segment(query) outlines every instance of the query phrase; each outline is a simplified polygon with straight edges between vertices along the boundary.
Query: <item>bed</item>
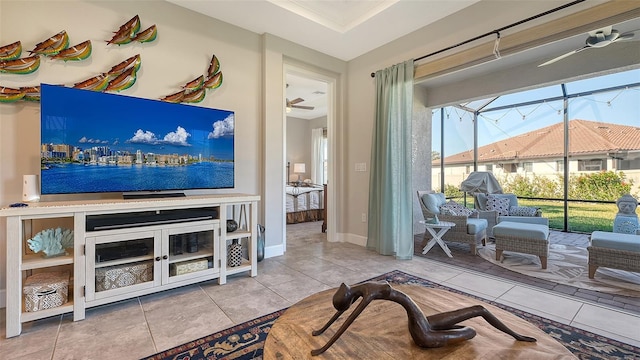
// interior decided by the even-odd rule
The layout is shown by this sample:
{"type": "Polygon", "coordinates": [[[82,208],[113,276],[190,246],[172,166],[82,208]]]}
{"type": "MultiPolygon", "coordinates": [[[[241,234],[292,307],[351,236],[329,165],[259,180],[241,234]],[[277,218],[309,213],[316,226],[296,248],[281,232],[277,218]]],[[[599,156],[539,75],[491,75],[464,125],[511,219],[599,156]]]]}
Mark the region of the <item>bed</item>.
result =
{"type": "Polygon", "coordinates": [[[292,186],[286,185],[286,220],[287,224],[316,221],[320,221],[324,219],[324,192],[323,187],[318,185],[298,186],[292,186]]]}

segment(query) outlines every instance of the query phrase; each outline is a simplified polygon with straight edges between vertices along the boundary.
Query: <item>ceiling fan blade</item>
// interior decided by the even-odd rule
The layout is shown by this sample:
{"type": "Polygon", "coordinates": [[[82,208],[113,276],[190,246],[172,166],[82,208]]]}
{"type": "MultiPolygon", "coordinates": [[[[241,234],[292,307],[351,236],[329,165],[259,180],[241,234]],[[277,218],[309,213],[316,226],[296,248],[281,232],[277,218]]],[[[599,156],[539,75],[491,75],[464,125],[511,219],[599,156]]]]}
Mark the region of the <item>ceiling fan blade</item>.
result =
{"type": "Polygon", "coordinates": [[[289,103],[292,105],[299,103],[304,101],[305,100],[301,98],[297,98],[295,99],[290,101],[289,103]]]}
{"type": "Polygon", "coordinates": [[[617,41],[623,41],[630,40],[634,39],[635,35],[635,31],[636,32],[639,30],[635,30],[633,31],[627,32],[620,35],[616,40],[617,41]]]}
{"type": "Polygon", "coordinates": [[[584,47],[574,50],[568,53],[562,55],[543,63],[537,66],[540,67],[545,66],[553,63],[563,59],[567,57],[582,51],[590,47],[591,46],[584,46],[584,47]]]}
{"type": "Polygon", "coordinates": [[[314,108],[315,107],[311,106],[295,105],[290,106],[293,108],[309,110],[313,110],[314,108]]]}

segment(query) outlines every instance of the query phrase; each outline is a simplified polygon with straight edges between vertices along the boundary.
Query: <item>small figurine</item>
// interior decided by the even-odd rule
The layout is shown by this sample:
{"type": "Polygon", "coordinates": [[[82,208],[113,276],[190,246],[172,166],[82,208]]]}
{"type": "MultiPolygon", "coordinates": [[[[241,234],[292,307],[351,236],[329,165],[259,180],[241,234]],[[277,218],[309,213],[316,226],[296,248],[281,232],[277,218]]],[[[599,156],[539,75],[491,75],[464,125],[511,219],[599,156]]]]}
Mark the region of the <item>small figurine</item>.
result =
{"type": "Polygon", "coordinates": [[[640,227],[637,214],[636,213],[636,209],[638,205],[638,201],[634,197],[629,194],[626,194],[619,198],[616,202],[619,212],[616,214],[613,225],[613,232],[617,233],[636,234],[640,227]]]}
{"type": "Polygon", "coordinates": [[[64,249],[73,247],[74,243],[74,235],[72,230],[59,228],[53,229],[52,228],[43,230],[35,235],[32,239],[27,240],[29,248],[36,253],[41,251],[45,253],[45,257],[50,257],[67,254],[64,249]]]}

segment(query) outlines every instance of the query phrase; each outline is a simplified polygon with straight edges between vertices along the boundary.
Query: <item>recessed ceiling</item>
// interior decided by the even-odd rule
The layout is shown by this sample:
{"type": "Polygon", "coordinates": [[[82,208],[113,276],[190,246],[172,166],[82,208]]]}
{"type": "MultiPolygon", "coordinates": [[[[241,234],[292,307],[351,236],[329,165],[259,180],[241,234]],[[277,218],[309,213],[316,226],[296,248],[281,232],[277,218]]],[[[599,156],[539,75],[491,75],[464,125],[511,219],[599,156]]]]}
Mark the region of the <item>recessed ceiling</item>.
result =
{"type": "Polygon", "coordinates": [[[203,1],[193,0],[167,0],[172,3],[237,26],[259,34],[268,33],[310,48],[342,60],[348,61],[456,12],[481,0],[367,0],[346,0],[324,1],[298,0],[203,1]]]}
{"type": "MultiPolygon", "coordinates": [[[[172,3],[248,30],[259,34],[268,33],[345,61],[351,60],[355,58],[475,3],[481,0],[366,0],[340,0],[326,1],[298,0],[205,1],[191,0],[167,0],[172,3]]],[[[314,110],[291,109],[287,116],[305,119],[312,119],[327,115],[326,83],[288,74],[286,96],[290,101],[300,97],[305,100],[297,105],[314,106],[314,110]],[[325,94],[315,93],[323,90],[325,94]]]]}

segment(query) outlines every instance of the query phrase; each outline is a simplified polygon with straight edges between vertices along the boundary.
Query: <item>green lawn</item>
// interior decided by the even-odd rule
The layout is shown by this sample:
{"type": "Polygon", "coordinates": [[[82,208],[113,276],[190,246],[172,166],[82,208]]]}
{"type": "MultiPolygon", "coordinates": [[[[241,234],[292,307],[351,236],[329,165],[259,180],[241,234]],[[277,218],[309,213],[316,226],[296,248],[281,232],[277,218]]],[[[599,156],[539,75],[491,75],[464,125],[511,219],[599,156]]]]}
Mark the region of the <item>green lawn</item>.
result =
{"type": "MultiPolygon", "coordinates": [[[[597,230],[604,231],[612,231],[613,227],[613,221],[618,210],[616,204],[603,204],[589,203],[571,202],[568,209],[569,215],[568,226],[568,230],[572,232],[590,233],[597,230]]],[[[549,219],[549,224],[550,228],[560,230],[564,229],[564,210],[562,201],[547,201],[519,199],[518,202],[520,206],[530,206],[542,208],[543,216],[549,219]]],[[[473,199],[468,197],[467,200],[467,207],[473,208],[473,199]]],[[[462,197],[451,199],[461,204],[464,203],[464,199],[462,197]]],[[[637,211],[640,217],[640,206],[637,211]]]]}
{"type": "MultiPolygon", "coordinates": [[[[607,204],[585,203],[571,202],[568,207],[568,230],[574,232],[590,233],[597,230],[606,231],[612,231],[614,218],[618,210],[616,204],[607,204]]],[[[551,201],[525,200],[523,199],[518,202],[523,206],[529,206],[540,207],[543,212],[543,216],[549,218],[550,228],[557,229],[563,229],[564,225],[564,212],[563,203],[559,201],[551,201]]]]}

